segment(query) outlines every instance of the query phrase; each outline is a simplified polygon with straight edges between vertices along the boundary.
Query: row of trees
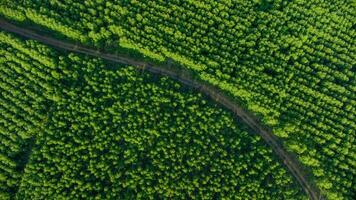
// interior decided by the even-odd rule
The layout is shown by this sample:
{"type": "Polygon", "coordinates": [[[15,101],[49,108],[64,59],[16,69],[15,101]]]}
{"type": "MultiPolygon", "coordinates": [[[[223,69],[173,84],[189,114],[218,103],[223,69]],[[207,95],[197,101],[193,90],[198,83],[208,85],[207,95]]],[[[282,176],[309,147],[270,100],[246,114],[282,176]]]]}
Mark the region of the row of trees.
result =
{"type": "MultiPolygon", "coordinates": [[[[23,49],[19,48],[15,51],[12,50],[23,45],[17,46],[20,42],[14,42],[13,39],[3,32],[0,32],[1,47],[0,52],[2,56],[0,60],[0,199],[10,199],[13,194],[17,192],[25,165],[27,163],[33,141],[34,134],[42,130],[43,126],[45,103],[44,90],[43,86],[51,82],[47,79],[42,79],[43,72],[47,71],[42,69],[42,73],[38,73],[38,60],[34,61],[28,58],[30,51],[22,51],[23,49]],[[48,81],[44,85],[43,81],[48,81]],[[15,52],[23,52],[17,54],[15,52]]],[[[37,53],[32,53],[32,57],[36,57],[37,53]]]]}
{"type": "Polygon", "coordinates": [[[0,32],[2,58],[0,68],[1,87],[0,106],[1,110],[0,125],[2,138],[0,160],[0,176],[2,197],[15,197],[19,199],[66,198],[102,198],[106,199],[137,198],[196,198],[279,199],[305,199],[300,188],[273,155],[271,149],[265,146],[259,136],[249,133],[248,129],[235,120],[231,114],[205,100],[201,94],[196,94],[170,79],[156,77],[134,70],[134,67],[108,65],[98,59],[86,58],[73,54],[61,54],[49,48],[32,41],[23,41],[9,34],[0,32]],[[35,138],[35,142],[30,144],[31,150],[22,145],[29,138],[35,138]],[[22,139],[8,144],[6,138],[17,138],[22,139]],[[24,158],[30,156],[24,171],[24,158]],[[6,150],[9,144],[13,150],[6,150]],[[16,156],[12,156],[12,151],[16,151],[16,156]],[[46,58],[47,62],[41,59],[46,58]]]}

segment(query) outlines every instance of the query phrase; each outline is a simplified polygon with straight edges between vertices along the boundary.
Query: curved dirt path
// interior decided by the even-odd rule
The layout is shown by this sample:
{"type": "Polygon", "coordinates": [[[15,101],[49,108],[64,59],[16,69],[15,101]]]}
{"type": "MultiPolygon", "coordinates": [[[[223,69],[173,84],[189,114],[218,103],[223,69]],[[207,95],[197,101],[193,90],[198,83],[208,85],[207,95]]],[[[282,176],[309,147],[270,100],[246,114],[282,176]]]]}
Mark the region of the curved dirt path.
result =
{"type": "Polygon", "coordinates": [[[55,39],[49,36],[39,34],[31,30],[17,26],[0,18],[0,29],[20,35],[26,38],[32,39],[59,49],[80,53],[101,58],[112,62],[130,65],[137,67],[139,69],[148,71],[152,73],[170,77],[185,85],[195,89],[206,95],[232,112],[253,130],[260,135],[267,144],[272,148],[274,152],[283,162],[288,169],[299,183],[311,200],[325,199],[320,194],[319,190],[308,179],[306,172],[302,169],[301,165],[294,156],[287,152],[283,147],[281,143],[275,135],[273,135],[272,131],[263,126],[253,114],[245,110],[229,97],[221,92],[216,88],[208,84],[193,78],[189,71],[184,70],[171,67],[168,64],[164,66],[154,65],[148,62],[137,60],[126,55],[105,53],[101,51],[86,47],[55,39]]]}

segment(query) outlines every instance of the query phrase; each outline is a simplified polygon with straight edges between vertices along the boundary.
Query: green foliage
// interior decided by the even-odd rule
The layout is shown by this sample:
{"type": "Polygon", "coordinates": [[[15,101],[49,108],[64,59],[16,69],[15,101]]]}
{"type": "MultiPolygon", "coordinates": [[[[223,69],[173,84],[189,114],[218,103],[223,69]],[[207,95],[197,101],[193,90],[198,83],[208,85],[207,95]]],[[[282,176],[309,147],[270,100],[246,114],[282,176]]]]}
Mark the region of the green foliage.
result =
{"type": "Polygon", "coordinates": [[[0,198],[35,199],[152,199],[168,198],[181,199],[193,198],[200,199],[228,198],[241,199],[305,199],[300,188],[273,155],[272,150],[265,146],[258,135],[249,133],[248,129],[235,120],[232,115],[192,91],[169,79],[155,77],[127,66],[113,66],[98,59],[69,54],[60,53],[30,40],[24,41],[0,31],[1,54],[4,55],[0,60],[1,115],[0,120],[1,135],[0,174],[0,198]],[[12,156],[12,151],[5,150],[9,145],[17,155],[20,151],[24,156],[12,156]],[[34,138],[34,143],[28,138],[34,138]],[[30,147],[22,146],[28,143],[30,147]]]}
{"type": "Polygon", "coordinates": [[[0,199],[6,199],[10,198],[11,194],[17,191],[21,179],[21,175],[28,158],[33,141],[32,137],[34,133],[42,130],[43,113],[46,102],[43,95],[43,86],[51,83],[48,79],[45,85],[37,81],[41,79],[41,75],[47,71],[45,70],[38,71],[37,66],[41,65],[38,61],[38,54],[34,53],[28,49],[20,48],[19,41],[15,41],[10,37],[0,31],[1,45],[0,53],[2,56],[0,59],[0,199]],[[10,49],[17,48],[16,55],[10,49]],[[30,54],[34,60],[33,62],[28,57],[30,54]],[[32,66],[28,63],[32,62],[32,66]]]}
{"type": "MultiPolygon", "coordinates": [[[[88,40],[98,46],[105,40],[112,41],[116,46],[123,37],[127,44],[145,48],[141,52],[147,55],[172,58],[197,73],[200,78],[218,86],[238,99],[250,110],[261,116],[263,122],[273,128],[278,136],[282,137],[286,144],[296,150],[301,161],[322,177],[315,175],[324,192],[332,195],[337,194],[338,198],[351,199],[355,194],[355,190],[350,185],[355,182],[355,151],[354,142],[356,129],[355,116],[355,75],[354,70],[355,62],[355,4],[348,0],[329,1],[321,0],[276,1],[266,0],[217,1],[213,0],[167,1],[128,1],[114,0],[109,2],[101,1],[51,1],[45,4],[41,1],[28,0],[15,5],[6,0],[1,9],[12,9],[33,22],[47,27],[79,41],[88,40]],[[296,143],[305,145],[307,150],[301,151],[290,145],[296,143]],[[332,187],[323,187],[325,182],[332,184],[332,187]],[[103,34],[103,30],[107,30],[111,34],[103,34]]],[[[14,16],[8,10],[2,14],[10,17],[14,16]]]]}

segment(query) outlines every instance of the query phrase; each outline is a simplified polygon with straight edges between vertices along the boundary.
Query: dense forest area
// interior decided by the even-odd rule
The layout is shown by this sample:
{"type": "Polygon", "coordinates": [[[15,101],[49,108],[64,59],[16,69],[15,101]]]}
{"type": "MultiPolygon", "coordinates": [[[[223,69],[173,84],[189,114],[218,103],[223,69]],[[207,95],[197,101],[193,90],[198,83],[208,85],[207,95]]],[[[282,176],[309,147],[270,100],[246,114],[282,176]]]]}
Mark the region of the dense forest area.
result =
{"type": "Polygon", "coordinates": [[[152,1],[121,0],[105,1],[100,0],[92,1],[67,0],[63,1],[37,1],[32,0],[16,2],[6,0],[1,3],[0,12],[3,16],[29,24],[36,24],[83,44],[104,48],[124,48],[133,49],[160,62],[169,57],[196,72],[201,79],[219,87],[233,96],[249,110],[258,114],[265,124],[273,128],[275,134],[284,140],[286,147],[297,154],[300,161],[307,167],[311,168],[319,187],[331,199],[351,199],[355,194],[356,160],[355,143],[355,101],[356,88],[355,79],[355,4],[350,0],[330,1],[320,0],[276,1],[262,0],[258,1],[238,0],[213,1],[211,0],[197,1],[192,0],[152,1]]]}
{"type": "Polygon", "coordinates": [[[0,199],[85,199],[89,198],[110,199],[124,199],[191,198],[204,199],[223,198],[246,199],[305,199],[306,197],[290,175],[258,135],[254,134],[229,113],[193,91],[167,78],[154,76],[129,66],[120,66],[108,63],[96,58],[91,58],[69,53],[59,52],[32,40],[24,40],[4,32],[0,32],[1,57],[0,62],[0,135],[1,139],[0,152],[0,199]]]}
{"type": "Polygon", "coordinates": [[[115,50],[124,48],[134,50],[160,62],[170,58],[196,73],[199,78],[217,86],[232,96],[247,109],[257,114],[265,124],[272,128],[274,133],[283,140],[286,147],[296,155],[306,168],[310,168],[319,188],[330,199],[351,199],[355,196],[356,158],[355,140],[356,134],[356,89],[355,75],[356,56],[355,31],[356,13],[354,0],[258,0],[254,1],[246,0],[172,0],[168,1],[158,0],[122,0],[102,1],[58,0],[46,1],[38,0],[16,1],[3,0],[0,4],[0,14],[25,25],[36,25],[83,44],[99,48],[115,50]]]}

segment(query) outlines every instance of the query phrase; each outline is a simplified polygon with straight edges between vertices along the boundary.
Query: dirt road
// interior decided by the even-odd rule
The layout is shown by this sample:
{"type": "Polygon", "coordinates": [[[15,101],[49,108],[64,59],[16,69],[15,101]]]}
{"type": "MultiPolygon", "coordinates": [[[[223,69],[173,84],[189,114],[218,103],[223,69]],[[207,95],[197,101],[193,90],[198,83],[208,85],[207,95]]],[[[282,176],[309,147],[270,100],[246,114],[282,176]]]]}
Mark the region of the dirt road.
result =
{"type": "Polygon", "coordinates": [[[86,47],[59,40],[46,35],[36,33],[35,31],[17,26],[0,18],[0,28],[3,30],[14,33],[26,38],[32,39],[51,46],[55,48],[102,58],[106,60],[122,64],[132,65],[142,70],[148,71],[152,73],[170,77],[185,85],[195,89],[206,95],[232,112],[258,134],[262,137],[265,142],[272,148],[275,154],[279,157],[301,186],[309,197],[311,199],[315,200],[320,199],[324,199],[320,194],[319,190],[308,179],[306,172],[301,167],[302,165],[296,160],[294,156],[289,153],[285,150],[276,136],[274,136],[272,132],[263,126],[253,114],[245,110],[234,101],[216,88],[208,84],[194,78],[192,76],[188,71],[167,66],[162,66],[154,65],[150,63],[131,58],[126,55],[112,54],[86,47]]]}

